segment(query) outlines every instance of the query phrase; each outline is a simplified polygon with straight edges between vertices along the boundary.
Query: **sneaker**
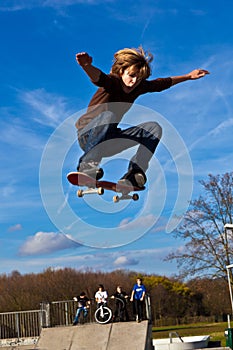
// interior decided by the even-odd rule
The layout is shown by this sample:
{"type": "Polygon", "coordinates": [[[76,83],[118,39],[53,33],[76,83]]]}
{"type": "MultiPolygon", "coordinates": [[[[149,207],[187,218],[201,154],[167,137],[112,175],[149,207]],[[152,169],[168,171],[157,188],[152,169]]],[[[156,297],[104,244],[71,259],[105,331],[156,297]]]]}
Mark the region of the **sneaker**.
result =
{"type": "Polygon", "coordinates": [[[99,163],[92,161],[88,162],[81,162],[79,166],[77,167],[77,171],[80,172],[84,173],[89,176],[94,178],[97,180],[98,180],[103,177],[104,174],[103,169],[98,167],[99,163]]]}
{"type": "Polygon", "coordinates": [[[141,170],[137,172],[137,170],[129,170],[118,182],[118,184],[122,185],[138,187],[143,188],[145,184],[147,179],[145,173],[141,170]]]}

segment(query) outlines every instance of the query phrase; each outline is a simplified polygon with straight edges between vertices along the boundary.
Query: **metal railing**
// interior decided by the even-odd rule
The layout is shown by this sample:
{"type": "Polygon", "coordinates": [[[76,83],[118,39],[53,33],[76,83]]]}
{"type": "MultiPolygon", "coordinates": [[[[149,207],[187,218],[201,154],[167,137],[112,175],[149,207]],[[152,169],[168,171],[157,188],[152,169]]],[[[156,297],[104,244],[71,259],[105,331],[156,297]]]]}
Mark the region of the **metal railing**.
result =
{"type": "MultiPolygon", "coordinates": [[[[77,310],[77,303],[73,300],[69,300],[65,301],[43,302],[40,306],[40,310],[21,311],[0,313],[0,347],[6,344],[6,339],[10,339],[15,343],[19,344],[25,341],[25,338],[32,338],[32,342],[40,335],[42,328],[61,326],[67,326],[72,324],[77,310]]],[[[96,303],[92,302],[88,310],[88,315],[84,322],[89,323],[94,322],[94,313],[96,309],[96,303]]],[[[145,301],[145,318],[151,322],[151,313],[150,298],[147,294],[145,301]]],[[[131,303],[128,303],[127,308],[130,320],[134,319],[132,311],[131,303]]],[[[109,299],[108,306],[114,311],[115,307],[115,303],[113,299],[109,299]]],[[[81,316],[80,321],[84,323],[81,316]]]]}
{"type": "Polygon", "coordinates": [[[10,312],[0,313],[0,346],[5,345],[6,342],[3,342],[2,339],[11,339],[12,342],[17,343],[21,343],[23,338],[38,338],[40,334],[44,323],[45,315],[43,310],[31,310],[29,311],[24,311],[10,312]]]}
{"type": "MultiPolygon", "coordinates": [[[[77,307],[77,303],[75,301],[71,300],[67,300],[65,301],[59,301],[49,302],[51,303],[45,302],[41,303],[41,310],[43,310],[45,314],[45,319],[43,325],[44,327],[67,326],[72,324],[75,316],[77,307]]],[[[88,310],[88,314],[85,323],[89,323],[92,321],[93,317],[93,312],[95,311],[95,307],[91,304],[88,310]]],[[[82,320],[82,315],[81,317],[81,322],[82,320]]]]}
{"type": "MultiPolygon", "coordinates": [[[[73,322],[77,307],[77,303],[71,299],[66,301],[56,301],[48,303],[41,303],[41,310],[45,311],[46,318],[44,321],[44,327],[50,327],[61,326],[66,325],[67,326],[73,323],[73,322]]],[[[94,315],[96,308],[96,303],[92,301],[89,307],[88,312],[87,319],[86,317],[85,323],[89,323],[94,322],[94,315]]],[[[146,295],[145,302],[145,318],[151,322],[151,306],[150,299],[149,295],[146,295]]],[[[129,319],[133,321],[134,317],[132,311],[131,303],[128,301],[127,310],[129,315],[129,319]]],[[[108,305],[114,312],[115,306],[115,301],[109,298],[108,305]]],[[[84,322],[81,317],[80,321],[84,322]]]]}

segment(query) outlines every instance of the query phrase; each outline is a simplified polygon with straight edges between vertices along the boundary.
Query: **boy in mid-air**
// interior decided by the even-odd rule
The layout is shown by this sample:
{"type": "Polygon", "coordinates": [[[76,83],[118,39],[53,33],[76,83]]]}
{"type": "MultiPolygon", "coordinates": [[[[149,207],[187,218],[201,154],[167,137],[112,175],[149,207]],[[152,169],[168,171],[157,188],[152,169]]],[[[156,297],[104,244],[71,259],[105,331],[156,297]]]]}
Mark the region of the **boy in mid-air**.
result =
{"type": "Polygon", "coordinates": [[[106,74],[92,64],[92,58],[87,52],[81,52],[76,55],[76,59],[78,63],[89,77],[92,83],[99,87],[90,102],[86,113],[80,117],[76,124],[78,131],[78,141],[84,153],[79,160],[77,170],[97,179],[103,176],[99,165],[103,157],[108,157],[119,153],[128,148],[138,145],[136,153],[131,159],[129,163],[128,170],[117,183],[143,187],[146,181],[146,171],[148,168],[150,160],[154,153],[162,135],[162,130],[159,124],[154,121],[145,122],[135,126],[124,129],[119,128],[118,125],[125,113],[129,110],[133,103],[140,95],[151,92],[158,92],[167,89],[176,84],[189,80],[199,79],[210,73],[206,70],[202,69],[196,69],[185,75],[147,80],[151,74],[150,64],[153,59],[152,55],[145,52],[141,46],[137,49],[125,48],[115,53],[113,63],[110,74],[106,74]]]}

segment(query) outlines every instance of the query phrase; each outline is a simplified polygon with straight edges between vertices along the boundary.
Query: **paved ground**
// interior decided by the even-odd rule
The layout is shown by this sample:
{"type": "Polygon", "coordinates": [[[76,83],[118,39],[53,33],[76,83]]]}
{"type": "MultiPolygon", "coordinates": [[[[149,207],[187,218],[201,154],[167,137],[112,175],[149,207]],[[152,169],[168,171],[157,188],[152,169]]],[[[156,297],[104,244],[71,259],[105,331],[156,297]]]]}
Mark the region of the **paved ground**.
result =
{"type": "MultiPolygon", "coordinates": [[[[27,349],[34,350],[34,349],[41,350],[146,350],[147,337],[148,331],[148,321],[144,321],[140,323],[133,322],[117,323],[104,325],[96,324],[90,324],[74,326],[43,329],[39,341],[37,345],[33,347],[20,347],[21,350],[27,349]]],[[[18,347],[11,349],[20,349],[18,347]]]]}

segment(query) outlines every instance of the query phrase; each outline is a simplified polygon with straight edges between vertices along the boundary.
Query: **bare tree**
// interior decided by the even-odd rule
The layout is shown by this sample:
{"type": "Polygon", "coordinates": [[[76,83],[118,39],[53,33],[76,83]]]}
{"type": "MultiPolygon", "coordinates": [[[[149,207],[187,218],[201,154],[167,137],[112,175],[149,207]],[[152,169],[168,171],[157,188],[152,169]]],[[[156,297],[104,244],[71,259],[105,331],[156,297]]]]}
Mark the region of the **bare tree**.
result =
{"type": "Polygon", "coordinates": [[[183,247],[172,253],[167,256],[166,260],[176,260],[180,271],[180,276],[184,277],[191,276],[197,276],[226,277],[227,273],[226,266],[233,263],[233,231],[224,229],[225,224],[233,224],[233,172],[220,175],[215,176],[210,174],[207,181],[200,181],[205,193],[190,203],[190,209],[186,214],[182,223],[174,233],[175,237],[183,239],[185,243],[183,247]]]}

